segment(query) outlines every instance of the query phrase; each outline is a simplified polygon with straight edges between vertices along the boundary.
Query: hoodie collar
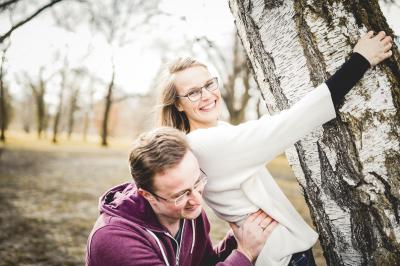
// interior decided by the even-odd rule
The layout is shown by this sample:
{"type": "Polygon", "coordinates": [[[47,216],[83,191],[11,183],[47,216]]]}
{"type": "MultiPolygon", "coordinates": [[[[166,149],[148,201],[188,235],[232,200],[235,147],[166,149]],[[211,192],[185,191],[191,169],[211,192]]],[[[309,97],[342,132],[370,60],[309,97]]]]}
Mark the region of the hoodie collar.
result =
{"type": "Polygon", "coordinates": [[[148,201],[138,193],[136,185],[132,183],[125,183],[112,188],[100,197],[99,204],[100,213],[105,213],[111,216],[122,218],[130,222],[134,222],[142,227],[155,231],[162,232],[169,232],[164,226],[160,224],[157,217],[148,201]]]}

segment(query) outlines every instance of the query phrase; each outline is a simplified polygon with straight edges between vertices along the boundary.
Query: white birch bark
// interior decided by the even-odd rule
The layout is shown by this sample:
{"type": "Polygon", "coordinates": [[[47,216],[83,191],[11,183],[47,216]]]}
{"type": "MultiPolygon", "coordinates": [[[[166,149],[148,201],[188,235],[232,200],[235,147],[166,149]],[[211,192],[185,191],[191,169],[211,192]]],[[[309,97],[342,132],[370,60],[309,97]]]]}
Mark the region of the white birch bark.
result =
{"type": "MultiPolygon", "coordinates": [[[[285,152],[302,188],[320,237],[328,265],[400,265],[400,219],[399,215],[400,183],[400,87],[399,54],[397,50],[391,61],[369,70],[364,77],[348,95],[338,113],[338,118],[320,127],[285,152]]],[[[251,61],[256,80],[261,90],[269,112],[274,113],[290,107],[306,93],[324,81],[340,67],[351,52],[353,47],[360,35],[371,29],[390,31],[376,1],[366,1],[356,4],[343,1],[312,1],[230,0],[229,2],[241,40],[251,61]]]]}

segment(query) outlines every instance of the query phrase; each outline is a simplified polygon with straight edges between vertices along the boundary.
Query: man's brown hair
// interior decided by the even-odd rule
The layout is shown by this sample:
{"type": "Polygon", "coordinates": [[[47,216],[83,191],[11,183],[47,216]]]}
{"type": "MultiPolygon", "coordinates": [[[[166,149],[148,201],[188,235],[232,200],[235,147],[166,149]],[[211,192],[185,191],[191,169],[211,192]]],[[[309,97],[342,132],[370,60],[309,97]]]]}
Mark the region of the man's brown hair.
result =
{"type": "Polygon", "coordinates": [[[160,127],[146,133],[141,134],[135,141],[129,157],[129,161],[131,174],[138,188],[144,189],[153,193],[153,179],[155,175],[175,166],[181,162],[189,147],[184,133],[176,129],[169,127],[160,127]]]}

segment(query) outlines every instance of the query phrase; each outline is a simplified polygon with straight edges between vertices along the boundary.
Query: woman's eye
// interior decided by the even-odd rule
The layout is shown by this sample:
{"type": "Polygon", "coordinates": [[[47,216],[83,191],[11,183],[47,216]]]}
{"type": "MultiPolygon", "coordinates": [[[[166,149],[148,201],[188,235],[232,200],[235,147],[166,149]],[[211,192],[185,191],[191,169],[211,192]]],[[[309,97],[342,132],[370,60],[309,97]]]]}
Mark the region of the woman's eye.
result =
{"type": "Polygon", "coordinates": [[[190,92],[188,95],[188,96],[193,97],[197,96],[201,93],[200,92],[199,90],[197,90],[190,92]]]}
{"type": "Polygon", "coordinates": [[[211,83],[206,86],[207,90],[212,90],[216,89],[217,85],[217,83],[213,82],[211,83]]]}

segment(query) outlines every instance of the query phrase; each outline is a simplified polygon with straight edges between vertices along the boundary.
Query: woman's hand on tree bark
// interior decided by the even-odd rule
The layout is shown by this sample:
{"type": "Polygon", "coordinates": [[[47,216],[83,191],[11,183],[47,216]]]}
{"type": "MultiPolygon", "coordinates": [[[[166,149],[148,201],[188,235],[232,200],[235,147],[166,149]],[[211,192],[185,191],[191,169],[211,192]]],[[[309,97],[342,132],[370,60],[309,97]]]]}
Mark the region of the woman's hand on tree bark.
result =
{"type": "Polygon", "coordinates": [[[386,36],[385,31],[380,31],[375,37],[373,31],[369,31],[369,32],[360,38],[352,51],[358,53],[365,57],[369,62],[371,66],[374,66],[388,58],[392,55],[392,51],[390,50],[392,46],[392,39],[390,36],[386,36]]]}

